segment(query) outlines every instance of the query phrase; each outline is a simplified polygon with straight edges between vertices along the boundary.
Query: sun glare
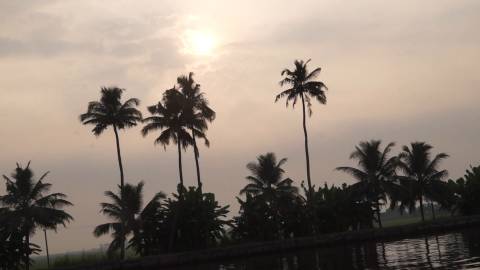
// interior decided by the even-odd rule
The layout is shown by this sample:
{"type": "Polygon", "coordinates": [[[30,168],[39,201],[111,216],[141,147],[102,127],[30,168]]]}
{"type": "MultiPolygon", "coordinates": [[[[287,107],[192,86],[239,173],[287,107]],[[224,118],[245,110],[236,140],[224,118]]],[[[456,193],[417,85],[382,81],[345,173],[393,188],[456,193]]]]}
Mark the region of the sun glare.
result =
{"type": "Polygon", "coordinates": [[[199,31],[190,31],[186,33],[184,41],[184,50],[188,53],[198,55],[208,55],[212,54],[213,50],[215,49],[216,41],[214,37],[211,33],[199,31]]]}

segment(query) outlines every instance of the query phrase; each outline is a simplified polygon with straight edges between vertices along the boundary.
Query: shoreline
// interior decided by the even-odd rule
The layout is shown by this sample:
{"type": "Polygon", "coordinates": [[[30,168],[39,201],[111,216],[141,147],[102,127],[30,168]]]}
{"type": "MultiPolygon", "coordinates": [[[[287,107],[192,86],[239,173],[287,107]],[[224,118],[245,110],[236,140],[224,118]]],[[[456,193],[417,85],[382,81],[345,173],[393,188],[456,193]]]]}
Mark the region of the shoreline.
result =
{"type": "Polygon", "coordinates": [[[478,226],[480,226],[480,215],[472,216],[441,218],[420,223],[402,225],[378,229],[379,228],[357,231],[349,231],[336,233],[324,234],[312,237],[305,237],[265,242],[259,242],[239,244],[202,250],[184,252],[149,256],[141,258],[128,260],[121,262],[106,262],[87,266],[76,266],[65,268],[58,268],[64,270],[148,270],[159,269],[159,267],[165,267],[182,266],[194,264],[205,263],[251,256],[267,255],[274,253],[280,253],[309,248],[318,248],[362,242],[386,240],[397,240],[420,235],[425,235],[441,233],[478,226]]]}

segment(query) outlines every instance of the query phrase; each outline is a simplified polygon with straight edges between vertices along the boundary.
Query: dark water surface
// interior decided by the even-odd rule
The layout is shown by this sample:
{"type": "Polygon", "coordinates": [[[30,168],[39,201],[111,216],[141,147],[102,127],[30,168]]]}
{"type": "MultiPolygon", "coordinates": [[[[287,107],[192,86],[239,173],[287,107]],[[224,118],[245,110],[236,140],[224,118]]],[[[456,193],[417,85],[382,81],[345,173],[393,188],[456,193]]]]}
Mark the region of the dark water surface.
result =
{"type": "Polygon", "coordinates": [[[340,246],[324,248],[300,250],[296,252],[264,256],[253,257],[201,265],[190,266],[176,269],[187,270],[235,270],[240,269],[244,270],[257,269],[275,270],[346,269],[480,269],[480,228],[478,229],[451,233],[434,236],[428,236],[404,239],[396,241],[378,242],[371,242],[346,246],[340,246]]]}

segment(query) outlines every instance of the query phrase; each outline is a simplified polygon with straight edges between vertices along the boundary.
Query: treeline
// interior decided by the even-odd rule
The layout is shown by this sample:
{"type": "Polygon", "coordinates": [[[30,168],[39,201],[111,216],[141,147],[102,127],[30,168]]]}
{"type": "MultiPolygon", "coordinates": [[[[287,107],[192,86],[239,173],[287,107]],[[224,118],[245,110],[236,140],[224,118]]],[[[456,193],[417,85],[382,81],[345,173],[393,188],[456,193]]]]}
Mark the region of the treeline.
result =
{"type": "MultiPolygon", "coordinates": [[[[383,147],[380,141],[374,140],[359,143],[349,158],[357,160],[357,167],[338,167],[337,170],[347,173],[355,180],[355,184],[338,186],[332,185],[315,186],[311,180],[306,119],[312,114],[312,100],[326,105],[326,85],[313,79],[321,72],[319,67],[310,72],[307,68],[308,61],[295,61],[295,69],[283,69],[281,85],[287,87],[274,100],[286,98],[286,105],[301,102],[305,152],[307,182],[297,186],[293,180],[287,177],[283,167],[287,159],[278,160],[274,153],[263,154],[247,165],[249,175],[245,186],[239,193],[240,212],[232,218],[228,219],[229,207],[218,204],[213,193],[204,192],[200,170],[199,140],[208,146],[210,142],[207,137],[208,124],[215,120],[215,113],[192,73],[177,78],[177,84],[164,92],[161,100],[147,108],[149,116],[144,118],[138,108],[140,101],[134,97],[122,102],[123,89],[116,87],[102,88],[100,100],[89,102],[86,113],[80,115],[80,122],[93,126],[92,133],[97,137],[109,128],[113,130],[121,182],[115,190],[105,192],[108,201],[101,203],[101,212],[112,221],[97,226],[93,232],[95,236],[111,234],[112,240],[108,249],[109,256],[124,259],[126,247],[141,256],[207,248],[224,244],[281,239],[382,226],[380,210],[387,207],[413,211],[418,204],[424,221],[424,206],[436,204],[455,213],[465,215],[480,214],[480,167],[471,167],[461,179],[446,181],[448,171],[441,169],[441,161],[448,157],[445,153],[433,154],[431,146],[423,142],[415,142],[405,146],[397,155],[391,154],[394,144],[390,143],[383,147]],[[139,124],[143,125],[141,132],[144,137],[158,130],[154,143],[167,147],[171,142],[177,147],[179,180],[176,193],[168,198],[161,191],[147,201],[143,197],[144,183],[125,183],[119,130],[124,130],[139,124]],[[190,147],[194,152],[197,183],[196,187],[184,187],[182,153],[190,147]]],[[[49,230],[74,220],[63,208],[72,205],[63,193],[49,193],[50,185],[44,181],[46,174],[36,180],[30,167],[18,165],[11,177],[4,176],[8,194],[0,196],[0,269],[28,269],[31,262],[30,255],[40,251],[40,247],[30,242],[30,236],[38,229],[49,230]]]]}

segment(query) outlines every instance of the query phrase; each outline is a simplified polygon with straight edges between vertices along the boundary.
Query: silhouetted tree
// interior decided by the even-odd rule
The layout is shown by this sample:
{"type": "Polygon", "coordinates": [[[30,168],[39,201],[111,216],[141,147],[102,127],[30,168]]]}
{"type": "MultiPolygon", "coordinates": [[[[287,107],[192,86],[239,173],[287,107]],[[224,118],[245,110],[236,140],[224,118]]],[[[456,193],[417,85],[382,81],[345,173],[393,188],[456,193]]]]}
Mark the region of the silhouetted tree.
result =
{"type": "Polygon", "coordinates": [[[101,203],[101,212],[110,218],[114,220],[114,222],[105,223],[97,226],[94,231],[94,235],[98,237],[112,232],[113,239],[108,248],[108,253],[111,257],[116,250],[120,249],[124,240],[121,238],[127,238],[130,233],[134,235],[131,241],[130,245],[141,254],[145,250],[141,238],[143,221],[155,215],[155,213],[160,207],[160,200],[166,196],[161,192],[157,193],[147,204],[142,211],[143,201],[143,190],[144,184],[141,182],[136,185],[127,184],[122,187],[118,185],[119,191],[117,195],[111,191],[106,191],[105,195],[111,199],[112,203],[101,203]],[[122,220],[124,225],[124,229],[122,234],[122,220]]]}
{"type": "Polygon", "coordinates": [[[294,60],[295,70],[284,69],[281,73],[282,76],[285,76],[280,82],[281,87],[287,85],[289,89],[283,91],[276,96],[275,102],[284,97],[286,97],[286,105],[288,106],[289,102],[292,101],[294,107],[299,97],[302,103],[304,140],[306,159],[307,177],[309,193],[313,193],[313,189],[311,181],[307,130],[306,123],[306,106],[311,117],[312,112],[311,107],[311,98],[315,99],[322,104],[326,104],[326,98],[325,91],[327,88],[323,82],[312,80],[320,73],[321,69],[317,68],[310,73],[307,68],[307,64],[311,61],[294,60]]]}
{"type": "Polygon", "coordinates": [[[437,154],[432,160],[431,154],[432,146],[424,142],[414,142],[409,146],[403,146],[402,151],[399,155],[398,167],[405,175],[398,176],[402,185],[407,186],[411,195],[407,197],[414,201],[409,204],[414,207],[415,201],[419,201],[422,220],[425,221],[423,204],[425,197],[431,201],[438,200],[441,202],[441,195],[445,190],[447,188],[445,183],[441,180],[448,175],[448,170],[439,170],[438,167],[441,161],[449,156],[444,153],[437,154]]]}
{"type": "Polygon", "coordinates": [[[480,214],[480,166],[472,167],[471,165],[470,168],[466,170],[465,175],[455,181],[451,180],[448,181],[447,185],[451,194],[451,200],[450,207],[453,212],[458,212],[463,215],[473,215],[480,214]]]}
{"type": "Polygon", "coordinates": [[[179,86],[179,90],[184,99],[184,114],[186,114],[186,119],[189,123],[193,144],[198,186],[201,190],[202,185],[200,173],[199,160],[199,152],[196,140],[197,137],[204,139],[204,143],[208,148],[209,142],[206,137],[205,132],[208,126],[206,125],[205,121],[212,122],[215,118],[216,114],[209,106],[208,100],[206,98],[204,93],[200,89],[200,85],[194,81],[192,71],[186,76],[181,76],[176,79],[179,86]]]}
{"type": "Polygon", "coordinates": [[[337,167],[336,169],[350,174],[358,182],[352,185],[352,192],[357,195],[363,197],[367,202],[371,202],[375,210],[379,227],[383,227],[380,216],[380,211],[381,201],[386,202],[389,193],[396,188],[393,178],[395,171],[396,157],[390,157],[389,154],[395,143],[390,143],[382,150],[380,149],[381,145],[381,141],[377,140],[372,140],[368,142],[362,142],[354,148],[357,149],[350,155],[350,159],[354,159],[358,160],[358,168],[348,167],[337,167]]]}
{"type": "MultiPolygon", "coordinates": [[[[94,125],[92,131],[95,136],[99,136],[101,134],[110,126],[112,127],[115,135],[117,155],[120,173],[120,186],[124,186],[124,173],[119,139],[118,130],[136,126],[138,122],[142,120],[141,112],[136,109],[140,102],[138,99],[134,98],[129,99],[122,104],[121,99],[122,95],[125,90],[117,87],[102,87],[100,101],[93,101],[88,104],[87,112],[80,115],[81,122],[85,125],[94,125]]],[[[124,259],[125,255],[125,244],[123,241],[121,252],[121,258],[124,259]]]]}
{"type": "Polygon", "coordinates": [[[285,193],[291,195],[297,194],[298,190],[296,187],[292,186],[293,181],[289,178],[283,178],[284,171],[282,167],[288,159],[284,158],[277,162],[277,159],[274,153],[267,153],[264,155],[259,155],[257,158],[257,162],[251,162],[246,165],[252,175],[245,177],[250,183],[245,186],[240,192],[240,194],[249,193],[253,195],[263,195],[273,197],[277,193],[285,193]]]}
{"type": "Polygon", "coordinates": [[[30,162],[24,168],[17,163],[17,167],[11,177],[3,176],[6,181],[6,195],[0,197],[0,211],[4,220],[19,230],[18,232],[24,237],[23,247],[23,253],[24,264],[27,270],[29,269],[30,261],[30,255],[32,251],[30,241],[30,237],[35,231],[37,227],[48,229],[56,229],[59,224],[64,226],[73,219],[69,214],[62,210],[63,207],[73,205],[66,199],[66,195],[62,193],[56,193],[46,194],[51,187],[51,184],[42,182],[49,172],[42,175],[38,180],[34,180],[34,176],[33,171],[29,168],[30,162]]]}
{"type": "Polygon", "coordinates": [[[179,175],[180,185],[178,189],[180,193],[184,186],[181,149],[183,147],[184,149],[193,143],[193,139],[187,129],[190,128],[183,113],[183,98],[175,88],[173,88],[166,91],[165,92],[162,100],[155,105],[148,107],[148,111],[153,115],[144,119],[145,126],[142,129],[142,135],[145,136],[149,133],[156,130],[161,130],[160,134],[157,138],[154,143],[163,145],[165,149],[172,139],[177,146],[178,153],[179,175]]]}

